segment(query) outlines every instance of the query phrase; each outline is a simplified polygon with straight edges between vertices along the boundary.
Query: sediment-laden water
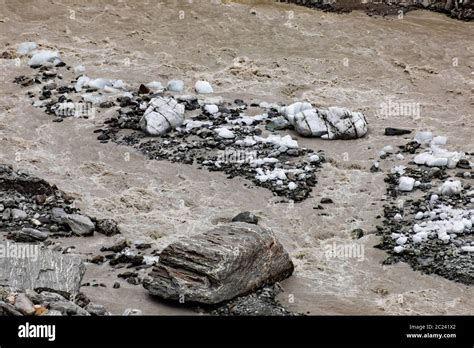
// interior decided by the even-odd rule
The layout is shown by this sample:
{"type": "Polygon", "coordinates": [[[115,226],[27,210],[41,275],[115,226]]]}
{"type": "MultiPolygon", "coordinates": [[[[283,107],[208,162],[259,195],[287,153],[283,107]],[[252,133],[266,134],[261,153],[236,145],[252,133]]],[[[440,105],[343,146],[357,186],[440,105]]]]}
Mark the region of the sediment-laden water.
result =
{"type": "MultiPolygon", "coordinates": [[[[19,75],[32,75],[25,59],[1,59],[0,122],[0,161],[31,172],[53,184],[73,197],[81,211],[91,216],[116,219],[126,239],[151,243],[159,250],[180,237],[203,231],[248,209],[258,215],[262,225],[271,228],[288,251],[295,264],[295,274],[281,284],[280,302],[292,311],[315,314],[470,314],[474,311],[472,286],[412,270],[408,264],[383,265],[387,252],[372,247],[380,243],[374,227],[380,223],[386,196],[385,174],[393,165],[405,163],[392,157],[380,163],[382,172],[371,173],[370,168],[385,145],[403,145],[413,138],[414,133],[398,137],[383,136],[384,128],[388,126],[430,131],[448,137],[450,149],[468,152],[474,151],[472,132],[473,77],[472,24],[454,20],[442,14],[424,11],[409,12],[402,17],[369,17],[360,11],[347,14],[325,13],[294,5],[267,3],[262,4],[163,2],[97,2],[80,6],[72,2],[35,1],[27,2],[1,1],[0,26],[2,50],[11,52],[18,42],[34,41],[43,47],[58,49],[68,65],[84,64],[88,76],[124,80],[131,84],[182,79],[190,93],[196,80],[208,80],[214,87],[214,94],[230,100],[238,99],[287,103],[304,99],[319,107],[340,106],[365,113],[370,127],[368,136],[358,140],[332,141],[301,137],[289,131],[300,145],[326,154],[327,160],[317,174],[318,181],[309,198],[297,204],[275,203],[271,192],[242,178],[227,179],[223,173],[205,171],[192,166],[164,161],[151,161],[132,148],[111,143],[101,144],[94,133],[112,113],[104,111],[89,119],[69,118],[60,123],[51,123],[51,116],[32,106],[26,90],[12,81],[19,75]],[[328,257],[328,245],[355,245],[363,252],[363,257],[328,257]],[[420,112],[387,112],[387,105],[411,106],[420,112]],[[362,229],[365,235],[355,241],[352,236],[353,229],[362,229]],[[334,203],[322,204],[322,198],[330,198],[334,203]]],[[[117,276],[105,266],[91,264],[87,269],[85,281],[101,280],[107,287],[83,287],[82,291],[112,312],[121,313],[126,308],[139,308],[146,314],[185,314],[194,312],[152,300],[142,288],[127,284],[118,289],[111,288],[117,276]]],[[[94,255],[107,240],[74,238],[69,240],[82,255],[94,255]]]]}

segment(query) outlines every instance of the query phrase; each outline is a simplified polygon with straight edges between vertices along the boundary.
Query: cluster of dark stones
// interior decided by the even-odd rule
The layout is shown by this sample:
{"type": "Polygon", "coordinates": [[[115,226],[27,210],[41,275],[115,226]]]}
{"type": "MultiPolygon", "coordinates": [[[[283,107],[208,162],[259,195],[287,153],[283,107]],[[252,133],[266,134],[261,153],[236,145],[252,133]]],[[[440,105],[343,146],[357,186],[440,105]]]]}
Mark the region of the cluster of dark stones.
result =
{"type": "MultiPolygon", "coordinates": [[[[221,104],[218,116],[208,114],[195,96],[177,97],[178,102],[182,103],[188,113],[193,113],[192,121],[212,121],[212,125],[188,130],[182,127],[160,137],[149,137],[140,130],[139,123],[145,111],[140,106],[149,102],[152,98],[168,95],[166,92],[154,93],[142,84],[137,91],[130,92],[131,96],[122,96],[113,101],[109,100],[98,104],[99,109],[116,107],[117,114],[106,120],[102,129],[94,130],[98,134],[98,140],[104,143],[112,141],[118,144],[131,146],[146,155],[151,160],[165,160],[204,167],[211,171],[224,171],[229,178],[242,177],[270,190],[276,195],[295,202],[299,202],[308,198],[317,181],[315,173],[324,160],[324,154],[318,153],[322,161],[310,163],[303,158],[315,152],[307,148],[291,149],[281,153],[277,151],[278,146],[260,143],[250,147],[238,146],[234,145],[235,140],[242,139],[248,136],[261,135],[264,128],[273,132],[292,128],[289,124],[280,121],[283,117],[273,108],[262,110],[268,114],[268,119],[256,121],[251,125],[242,125],[234,131],[236,139],[220,139],[213,129],[227,124],[232,120],[238,119],[245,110],[252,108],[259,108],[258,104],[247,103],[240,99],[221,104]],[[219,158],[219,151],[256,151],[258,158],[274,157],[280,159],[279,163],[267,163],[261,166],[264,169],[272,170],[276,167],[287,169],[303,169],[305,173],[304,179],[294,175],[282,185],[274,185],[271,181],[261,182],[255,178],[256,172],[248,162],[222,161],[217,167],[215,163],[219,158]],[[295,190],[290,190],[287,184],[290,180],[298,184],[295,190]]],[[[45,83],[38,95],[31,91],[27,93],[30,97],[42,101],[41,108],[54,117],[53,122],[61,122],[66,117],[72,116],[69,112],[58,113],[58,109],[66,103],[86,103],[78,94],[73,86],[76,80],[61,84],[63,77],[59,69],[71,70],[68,65],[57,67],[40,67],[33,77],[19,76],[14,81],[24,87],[45,83]]],[[[97,91],[86,88],[85,93],[97,91]]],[[[87,118],[87,114],[80,117],[87,118]]]]}
{"type": "MultiPolygon", "coordinates": [[[[161,94],[152,94],[148,96],[138,95],[133,98],[117,98],[121,106],[117,115],[105,121],[107,128],[101,130],[101,134],[98,139],[105,142],[110,139],[118,144],[132,146],[153,160],[165,160],[192,165],[196,164],[201,168],[206,168],[210,171],[221,171],[226,173],[229,178],[242,177],[251,181],[256,185],[264,187],[270,190],[276,195],[285,197],[296,202],[306,199],[317,182],[315,173],[324,159],[323,153],[317,153],[322,161],[313,164],[303,158],[315,153],[307,148],[289,149],[284,152],[277,151],[278,146],[271,144],[258,143],[252,146],[239,146],[235,144],[236,140],[254,136],[260,136],[263,130],[258,125],[267,125],[281,115],[274,109],[267,110],[269,116],[266,120],[256,121],[250,125],[242,125],[233,128],[235,139],[221,139],[213,129],[229,124],[233,120],[239,119],[243,110],[248,108],[247,104],[240,100],[222,104],[217,115],[210,115],[199,105],[196,97],[180,100],[188,111],[198,111],[191,120],[198,121],[211,121],[212,125],[188,129],[182,127],[160,137],[148,137],[139,129],[139,122],[144,112],[139,106],[142,102],[161,94]],[[239,162],[235,161],[219,161],[221,156],[220,151],[226,151],[232,153],[256,152],[258,158],[274,157],[279,159],[278,163],[266,163],[260,167],[271,170],[277,167],[288,169],[303,169],[306,174],[304,180],[295,176],[287,179],[298,184],[296,190],[290,190],[283,185],[278,187],[270,182],[261,182],[255,178],[256,172],[248,161],[239,162]],[[121,129],[129,129],[137,131],[131,134],[120,135],[121,129]]],[[[250,108],[256,108],[250,104],[250,108]]]]}
{"type": "MultiPolygon", "coordinates": [[[[402,261],[407,263],[415,270],[421,271],[426,274],[436,274],[448,279],[470,285],[474,285],[474,255],[470,252],[460,252],[458,247],[464,245],[470,245],[474,240],[474,232],[461,234],[451,242],[447,244],[437,238],[432,236],[426,241],[417,244],[416,247],[411,246],[406,249],[400,254],[395,253],[393,249],[396,245],[395,240],[391,238],[391,233],[403,233],[408,234],[414,223],[414,219],[404,220],[393,219],[396,214],[411,214],[414,216],[419,210],[428,210],[431,193],[427,193],[423,198],[416,200],[407,199],[404,203],[403,210],[393,203],[384,207],[384,220],[382,226],[377,226],[377,231],[381,238],[381,242],[377,247],[384,250],[391,255],[384,261],[384,264],[391,264],[402,261]]],[[[468,197],[457,196],[448,198],[440,197],[438,203],[442,203],[453,206],[455,208],[465,208],[470,205],[468,197]]],[[[415,220],[420,224],[424,220],[415,220]]]]}
{"type": "Polygon", "coordinates": [[[461,20],[470,21],[474,19],[474,4],[472,1],[456,0],[429,0],[425,1],[413,0],[370,0],[366,1],[358,0],[336,0],[332,1],[322,0],[284,0],[284,2],[288,2],[328,12],[343,13],[348,13],[357,10],[365,11],[367,15],[372,16],[376,15],[381,16],[397,15],[420,9],[425,9],[446,14],[451,17],[461,20]]]}
{"type": "MultiPolygon", "coordinates": [[[[16,171],[9,165],[0,165],[0,231],[9,233],[8,238],[21,242],[44,241],[48,238],[69,236],[73,234],[69,225],[58,221],[53,218],[53,209],[62,209],[65,213],[81,216],[79,209],[74,207],[74,199],[58,189],[55,185],[51,185],[42,179],[32,176],[21,170],[16,171]]],[[[111,235],[119,233],[117,225],[113,220],[105,219],[88,218],[94,223],[96,232],[111,235]]]]}
{"type": "Polygon", "coordinates": [[[94,303],[85,295],[81,292],[74,294],[64,291],[60,291],[47,288],[27,289],[25,290],[0,287],[0,316],[96,316],[100,316],[111,315],[107,311],[104,306],[94,303]]]}
{"type": "MultiPolygon", "coordinates": [[[[426,219],[414,220],[415,214],[420,211],[428,211],[432,209],[431,196],[438,193],[435,189],[450,176],[446,168],[441,168],[421,166],[410,166],[405,169],[405,174],[421,182],[420,186],[414,189],[422,192],[422,198],[416,198],[410,193],[401,192],[397,190],[398,182],[400,175],[395,173],[388,174],[385,179],[389,201],[384,207],[384,219],[382,225],[377,226],[377,232],[381,237],[381,243],[376,247],[386,251],[390,255],[383,264],[391,264],[402,261],[407,263],[415,270],[428,274],[436,274],[448,279],[470,285],[474,284],[474,252],[461,252],[459,246],[471,245],[474,240],[474,230],[471,229],[470,233],[457,234],[457,238],[446,243],[434,236],[430,236],[428,240],[418,243],[415,248],[411,243],[402,253],[395,253],[393,248],[397,245],[395,239],[391,238],[392,233],[399,233],[407,235],[413,234],[410,231],[415,223],[422,223],[426,219]],[[404,219],[395,219],[396,214],[404,215],[404,219]]],[[[472,204],[469,197],[461,195],[445,196],[439,195],[436,206],[441,204],[461,209],[472,209],[472,204]]],[[[470,182],[474,176],[474,171],[469,171],[470,165],[461,160],[457,167],[458,171],[455,176],[463,179],[463,186],[465,192],[473,188],[470,182]]],[[[418,142],[411,142],[399,148],[405,152],[416,153],[420,146],[418,142]]]]}

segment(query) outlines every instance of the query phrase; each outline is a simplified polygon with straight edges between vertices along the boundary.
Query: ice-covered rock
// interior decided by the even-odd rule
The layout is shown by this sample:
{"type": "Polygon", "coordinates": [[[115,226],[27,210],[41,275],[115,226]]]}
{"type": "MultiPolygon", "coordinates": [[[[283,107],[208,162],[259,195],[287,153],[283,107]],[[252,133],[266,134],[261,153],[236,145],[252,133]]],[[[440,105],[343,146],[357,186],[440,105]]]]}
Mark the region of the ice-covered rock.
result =
{"type": "Polygon", "coordinates": [[[167,85],[167,89],[170,91],[175,92],[183,92],[184,88],[184,82],[181,80],[170,80],[167,85]]]}
{"type": "Polygon", "coordinates": [[[226,139],[231,139],[235,138],[235,134],[232,131],[225,127],[220,127],[222,128],[218,128],[215,130],[219,137],[226,139]]]}
{"type": "Polygon", "coordinates": [[[290,149],[294,149],[298,148],[298,144],[297,141],[292,139],[290,135],[285,135],[287,136],[282,137],[279,135],[275,135],[271,134],[266,138],[255,136],[254,139],[259,142],[266,143],[270,143],[276,146],[281,147],[285,147],[290,149]]]}
{"type": "Polygon", "coordinates": [[[424,216],[423,212],[419,212],[415,215],[415,219],[419,220],[423,218],[424,216]]]}
{"type": "Polygon", "coordinates": [[[20,55],[26,55],[28,54],[37,48],[37,44],[34,42],[23,42],[17,45],[17,53],[20,55]]]}
{"type": "Polygon", "coordinates": [[[213,89],[209,82],[201,80],[200,80],[196,82],[195,87],[196,92],[200,94],[204,94],[213,93],[213,89]]]}
{"type": "Polygon", "coordinates": [[[204,107],[205,111],[209,113],[210,114],[214,114],[218,112],[219,110],[218,106],[214,104],[208,104],[210,105],[205,105],[204,107]]]}
{"type": "Polygon", "coordinates": [[[416,133],[414,140],[423,145],[424,144],[428,144],[432,141],[433,137],[433,136],[432,132],[428,131],[421,131],[416,133]]]}
{"type": "Polygon", "coordinates": [[[182,125],[184,118],[184,114],[185,108],[183,104],[179,104],[175,99],[168,97],[158,97],[152,99],[148,105],[149,105],[139,123],[141,129],[147,134],[156,136],[164,134],[182,125]]]}
{"type": "Polygon", "coordinates": [[[281,108],[281,112],[291,124],[293,124],[296,113],[297,114],[305,110],[309,110],[314,108],[313,107],[310,103],[306,102],[296,102],[288,106],[281,108]]]}
{"type": "Polygon", "coordinates": [[[155,81],[153,81],[148,83],[147,82],[146,87],[147,87],[154,90],[163,90],[164,88],[161,82],[155,81]]]}
{"type": "Polygon", "coordinates": [[[116,89],[125,89],[126,87],[126,83],[122,80],[118,79],[120,80],[116,80],[112,82],[112,87],[116,89]]]}
{"type": "Polygon", "coordinates": [[[396,244],[400,245],[404,245],[408,240],[409,239],[405,236],[403,236],[399,237],[396,241],[396,244]]]}
{"type": "Polygon", "coordinates": [[[415,183],[415,179],[406,176],[402,176],[401,178],[400,176],[398,190],[407,192],[412,191],[415,183]]]}
{"type": "Polygon", "coordinates": [[[460,194],[462,191],[462,185],[461,181],[457,180],[448,179],[447,181],[443,183],[441,187],[439,188],[439,192],[443,195],[453,195],[460,194]]]}
{"type": "Polygon", "coordinates": [[[390,153],[388,154],[394,153],[394,151],[393,146],[389,145],[387,145],[383,147],[382,151],[386,152],[384,153],[390,153]]]}
{"type": "Polygon", "coordinates": [[[185,123],[186,129],[188,131],[195,128],[198,128],[206,126],[211,126],[213,123],[211,121],[207,121],[189,120],[185,120],[184,125],[185,123]]]}
{"type": "Polygon", "coordinates": [[[434,145],[446,145],[447,141],[447,137],[443,136],[437,136],[433,138],[432,143],[434,145]]]}
{"type": "Polygon", "coordinates": [[[461,152],[455,152],[440,148],[435,145],[431,145],[430,149],[426,152],[421,153],[414,157],[414,162],[419,165],[424,165],[432,167],[447,167],[452,169],[455,168],[460,159],[464,158],[465,154],[461,152]]]}
{"type": "Polygon", "coordinates": [[[83,87],[87,86],[90,80],[90,78],[84,75],[80,77],[79,77],[74,87],[75,87],[76,92],[80,92],[81,91],[83,87]]]}
{"type": "Polygon", "coordinates": [[[95,89],[103,89],[106,87],[111,87],[114,85],[114,81],[102,78],[98,78],[96,79],[90,80],[87,82],[87,86],[90,88],[95,89]]]}
{"type": "Polygon", "coordinates": [[[73,70],[76,75],[79,75],[84,73],[86,69],[85,68],[83,65],[78,65],[76,66],[75,66],[73,70]]]}
{"type": "Polygon", "coordinates": [[[29,67],[30,66],[55,66],[61,63],[62,63],[62,61],[60,55],[58,51],[46,50],[39,50],[41,51],[36,51],[28,62],[29,67]]]}
{"type": "Polygon", "coordinates": [[[394,247],[394,252],[396,253],[400,253],[404,251],[406,249],[402,246],[398,245],[399,246],[394,247]]]}
{"type": "Polygon", "coordinates": [[[282,109],[282,112],[298,133],[304,136],[316,137],[320,137],[324,139],[353,139],[362,137],[367,133],[368,129],[367,122],[363,114],[358,112],[353,112],[345,108],[335,107],[330,107],[327,109],[318,109],[312,108],[311,104],[307,103],[294,103],[287,107],[282,109]]]}

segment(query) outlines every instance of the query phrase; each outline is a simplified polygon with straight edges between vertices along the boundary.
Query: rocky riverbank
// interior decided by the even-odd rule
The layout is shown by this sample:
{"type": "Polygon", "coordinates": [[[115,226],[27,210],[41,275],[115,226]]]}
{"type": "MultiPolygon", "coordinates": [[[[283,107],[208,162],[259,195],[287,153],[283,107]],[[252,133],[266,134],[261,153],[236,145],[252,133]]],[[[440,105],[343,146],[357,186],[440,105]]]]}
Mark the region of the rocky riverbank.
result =
{"type": "MultiPolygon", "coordinates": [[[[107,287],[100,278],[91,284],[82,281],[88,265],[106,263],[117,272],[117,278],[136,286],[144,282],[145,286],[151,293],[167,299],[172,298],[199,312],[221,315],[282,315],[291,313],[279,305],[275,297],[279,290],[273,287],[260,290],[263,286],[270,286],[292,274],[293,266],[290,259],[271,231],[255,226],[256,218],[248,220],[253,214],[247,213],[237,216],[234,223],[222,226],[201,239],[206,242],[193,251],[192,245],[199,240],[199,236],[180,242],[184,249],[177,253],[177,244],[173,244],[158,254],[148,243],[134,243],[122,238],[100,248],[95,256],[85,257],[74,252],[75,247],[69,244],[68,239],[72,234],[93,240],[94,231],[111,237],[121,232],[113,220],[99,220],[80,214],[79,209],[73,208],[74,200],[55,187],[43,180],[1,164],[0,169],[0,208],[2,215],[0,230],[0,315],[110,315],[104,306],[92,303],[80,289],[91,286],[107,287]],[[199,253],[209,256],[207,268],[209,273],[202,277],[203,285],[200,290],[186,282],[177,270],[173,284],[182,284],[182,288],[175,288],[175,285],[157,282],[156,275],[164,272],[171,276],[173,267],[181,269],[190,257],[199,253]],[[145,271],[154,265],[158,267],[148,276],[145,271]],[[238,256],[232,250],[237,244],[241,248],[238,256]],[[216,260],[211,255],[222,254],[222,260],[216,260]],[[234,254],[238,257],[231,263],[229,255],[234,254]],[[207,241],[211,236],[215,236],[215,243],[207,241]],[[213,304],[204,308],[198,304],[213,304]],[[241,268],[242,274],[233,271],[241,268]],[[226,270],[217,272],[221,267],[226,270]],[[238,304],[238,309],[232,309],[238,304]]],[[[125,310],[124,315],[140,314],[139,310],[125,310]]],[[[202,260],[195,265],[199,270],[206,261],[202,260]]],[[[120,289],[120,282],[114,281],[113,289],[120,289]]],[[[145,291],[140,286],[136,291],[145,291]]]]}
{"type": "Polygon", "coordinates": [[[468,153],[445,150],[448,139],[443,136],[435,136],[430,132],[420,132],[415,135],[415,140],[399,146],[398,151],[391,146],[381,153],[382,161],[395,157],[397,161],[409,164],[393,165],[385,180],[390,203],[385,205],[383,225],[377,227],[378,232],[382,237],[382,242],[377,246],[387,251],[392,255],[383,263],[392,264],[401,261],[407,262],[416,270],[429,274],[437,274],[448,279],[470,285],[474,285],[474,193],[472,182],[474,177],[473,164],[469,160],[474,153],[468,153]]]}

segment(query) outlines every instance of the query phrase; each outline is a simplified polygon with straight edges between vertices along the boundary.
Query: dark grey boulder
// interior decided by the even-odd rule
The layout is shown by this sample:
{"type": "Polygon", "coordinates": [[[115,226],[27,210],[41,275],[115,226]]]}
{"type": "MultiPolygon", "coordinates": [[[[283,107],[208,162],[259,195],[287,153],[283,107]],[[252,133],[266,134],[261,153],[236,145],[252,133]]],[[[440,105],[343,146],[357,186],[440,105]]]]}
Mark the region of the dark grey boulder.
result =
{"type": "Polygon", "coordinates": [[[121,233],[115,221],[111,219],[100,219],[102,220],[98,220],[96,224],[96,228],[97,232],[101,233],[107,236],[110,236],[121,233]]]}
{"type": "Polygon", "coordinates": [[[151,294],[167,299],[208,304],[215,304],[255,290],[263,286],[275,283],[288,277],[292,274],[294,267],[289,256],[271,230],[247,223],[232,223],[220,226],[201,234],[175,242],[166,247],[160,255],[160,259],[158,264],[144,281],[144,286],[151,294]]]}
{"type": "Polygon", "coordinates": [[[12,305],[2,301],[0,301],[0,316],[22,316],[22,313],[20,312],[12,305]]]}
{"type": "Polygon", "coordinates": [[[81,236],[85,236],[93,234],[95,227],[94,223],[92,222],[90,218],[84,215],[76,214],[69,214],[65,212],[62,208],[53,208],[51,215],[52,220],[60,224],[65,224],[69,226],[73,233],[81,236]]]}
{"type": "Polygon", "coordinates": [[[254,224],[258,224],[258,217],[252,213],[247,211],[245,212],[239,213],[239,214],[235,216],[232,220],[232,222],[244,222],[254,224]]]}

